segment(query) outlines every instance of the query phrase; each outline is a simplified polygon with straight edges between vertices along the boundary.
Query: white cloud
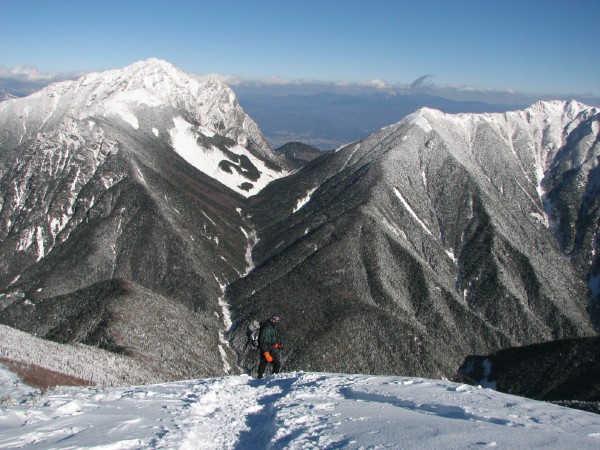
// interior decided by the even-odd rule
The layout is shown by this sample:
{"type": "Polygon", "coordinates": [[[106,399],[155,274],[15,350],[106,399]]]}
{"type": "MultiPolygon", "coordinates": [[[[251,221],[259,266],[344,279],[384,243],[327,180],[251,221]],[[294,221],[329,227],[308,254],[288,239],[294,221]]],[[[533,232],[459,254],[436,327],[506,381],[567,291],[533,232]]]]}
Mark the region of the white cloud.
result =
{"type": "Polygon", "coordinates": [[[239,86],[248,87],[270,87],[297,86],[333,88],[337,87],[352,88],[389,89],[393,87],[385,81],[380,79],[374,79],[363,81],[354,81],[342,80],[328,81],[312,79],[292,79],[279,76],[271,76],[259,78],[246,78],[235,75],[219,73],[208,73],[206,74],[198,74],[195,76],[201,80],[213,78],[223,82],[233,87],[239,86]]]}
{"type": "MultiPolygon", "coordinates": [[[[432,75],[425,75],[420,77],[411,84],[395,83],[390,83],[378,78],[362,81],[337,80],[329,81],[310,79],[292,79],[279,76],[271,76],[259,78],[247,78],[237,75],[215,72],[195,75],[201,80],[213,78],[233,87],[265,88],[272,87],[299,87],[333,89],[339,88],[377,90],[402,90],[417,86],[422,90],[436,91],[440,93],[444,91],[477,93],[475,92],[490,93],[494,92],[506,94],[517,94],[514,90],[509,89],[505,90],[456,85],[442,85],[429,82],[432,75]]],[[[38,89],[53,82],[79,78],[86,72],[45,72],[31,66],[18,66],[12,67],[0,66],[0,84],[7,86],[13,85],[31,91],[38,89]]]]}
{"type": "MultiPolygon", "coordinates": [[[[423,75],[411,82],[405,83],[390,83],[382,79],[377,78],[360,81],[338,80],[294,79],[277,76],[270,76],[259,78],[249,78],[225,73],[213,72],[204,74],[195,74],[198,79],[203,80],[211,78],[216,79],[234,88],[249,90],[260,90],[264,92],[294,93],[298,94],[307,93],[315,93],[324,91],[352,93],[377,91],[392,92],[413,92],[417,90],[421,92],[459,100],[497,102],[509,102],[527,104],[542,98],[578,98],[589,104],[599,104],[599,99],[591,94],[586,96],[566,95],[531,95],[508,88],[504,89],[466,85],[433,83],[431,74],[423,75]]],[[[9,92],[25,95],[32,93],[54,82],[79,78],[87,72],[45,72],[31,66],[16,66],[12,67],[0,66],[0,88],[9,92]]]]}
{"type": "MultiPolygon", "coordinates": [[[[410,93],[419,92],[461,101],[480,101],[493,103],[529,104],[540,99],[560,97],[549,95],[550,96],[533,95],[517,91],[511,88],[495,88],[470,85],[433,83],[432,79],[434,75],[429,74],[421,76],[411,82],[405,83],[390,83],[382,79],[375,78],[361,81],[339,80],[293,79],[277,76],[271,76],[259,78],[246,78],[241,76],[221,73],[206,73],[208,74],[195,75],[200,79],[215,78],[240,91],[258,91],[270,93],[276,92],[280,94],[307,94],[325,91],[344,93],[360,93],[377,91],[381,92],[410,93]]],[[[591,98],[593,104],[599,103],[597,98],[591,98]]]]}
{"type": "Polygon", "coordinates": [[[203,80],[212,79],[216,79],[228,85],[233,86],[241,85],[244,81],[244,79],[238,76],[234,75],[219,73],[206,73],[208,74],[196,75],[197,79],[203,80]]]}
{"type": "Polygon", "coordinates": [[[391,88],[391,86],[387,84],[384,80],[378,79],[373,79],[365,82],[365,86],[370,86],[377,89],[387,89],[391,88]]]}
{"type": "Polygon", "coordinates": [[[47,72],[43,72],[33,67],[27,66],[18,66],[12,67],[0,66],[0,78],[20,81],[25,82],[51,82],[77,78],[85,73],[82,72],[69,72],[63,73],[47,72]]]}
{"type": "Polygon", "coordinates": [[[52,83],[67,80],[76,79],[84,75],[86,72],[64,72],[60,73],[52,72],[44,72],[30,66],[16,66],[14,67],[0,66],[0,89],[17,94],[16,96],[27,95],[39,90],[52,83]]]}
{"type": "Polygon", "coordinates": [[[292,79],[279,76],[271,76],[259,78],[247,78],[236,75],[214,72],[216,73],[195,74],[201,80],[212,78],[217,79],[233,87],[265,88],[272,87],[297,87],[334,89],[339,88],[392,91],[415,90],[435,92],[440,94],[444,92],[497,94],[510,95],[517,95],[520,93],[510,88],[504,89],[498,89],[468,85],[448,84],[440,84],[431,82],[432,74],[424,75],[418,78],[411,83],[391,83],[379,78],[360,81],[340,80],[292,79]]]}

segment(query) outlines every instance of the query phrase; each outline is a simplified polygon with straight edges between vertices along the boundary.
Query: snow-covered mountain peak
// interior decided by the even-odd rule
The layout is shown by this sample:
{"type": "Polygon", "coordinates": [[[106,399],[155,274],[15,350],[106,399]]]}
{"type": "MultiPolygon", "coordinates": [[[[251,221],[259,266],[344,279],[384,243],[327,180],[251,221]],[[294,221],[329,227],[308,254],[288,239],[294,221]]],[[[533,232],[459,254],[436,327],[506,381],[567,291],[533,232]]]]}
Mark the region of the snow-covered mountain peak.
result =
{"type": "Polygon", "coordinates": [[[424,107],[405,117],[399,124],[415,124],[427,128],[424,122],[428,122],[430,126],[443,121],[457,123],[495,122],[498,123],[512,124],[521,119],[526,119],[530,124],[534,117],[539,120],[547,122],[555,120],[562,126],[566,125],[570,122],[576,119],[583,113],[582,119],[598,113],[598,108],[589,106],[574,100],[565,101],[559,100],[553,100],[551,101],[539,101],[524,110],[512,111],[505,113],[464,113],[452,114],[428,107],[424,107]]]}
{"type": "MultiPolygon", "coordinates": [[[[433,173],[450,160],[464,168],[471,178],[484,188],[487,195],[498,199],[500,204],[508,199],[518,199],[520,205],[528,204],[527,216],[554,230],[557,222],[551,202],[551,178],[564,169],[581,170],[578,187],[582,189],[593,174],[587,175],[594,165],[600,126],[600,115],[596,108],[571,100],[538,102],[525,109],[503,113],[451,114],[430,108],[421,108],[394,125],[387,127],[353,147],[348,147],[348,153],[353,152],[351,161],[381,161],[386,183],[384,190],[402,185],[402,196],[420,197],[417,203],[424,202],[431,193],[433,173]],[[405,182],[404,178],[398,179],[398,174],[406,172],[421,174],[419,182],[405,182]],[[371,152],[372,158],[363,158],[354,156],[360,145],[359,157],[371,152]],[[581,148],[574,153],[574,142],[580,142],[581,148]]],[[[429,210],[416,211],[417,207],[409,206],[418,224],[426,224],[429,210]]],[[[433,233],[428,226],[421,226],[428,233],[433,233]]]]}
{"type": "Polygon", "coordinates": [[[273,159],[273,154],[255,122],[242,110],[233,91],[219,80],[202,80],[181,70],[169,63],[152,57],[121,69],[87,74],[78,80],[55,83],[28,97],[12,102],[3,102],[0,106],[0,127],[12,119],[23,123],[19,140],[22,141],[61,123],[68,117],[84,120],[94,116],[117,117],[136,129],[139,125],[139,108],[170,108],[191,122],[224,136],[268,159],[273,159]]]}
{"type": "Polygon", "coordinates": [[[164,71],[171,74],[178,73],[184,73],[174,65],[164,60],[152,57],[145,60],[138,61],[127,67],[138,70],[147,71],[164,71]]]}
{"type": "Polygon", "coordinates": [[[231,89],[220,81],[211,79],[202,81],[193,75],[184,72],[175,66],[165,61],[154,58],[134,63],[122,69],[106,71],[87,75],[77,82],[82,86],[93,85],[95,97],[91,100],[99,101],[117,91],[137,91],[141,89],[156,97],[165,103],[175,107],[185,106],[185,100],[194,100],[199,104],[203,104],[217,93],[221,94],[219,100],[227,99],[231,106],[237,106],[237,102],[231,89]]]}
{"type": "MultiPolygon", "coordinates": [[[[129,175],[153,191],[153,187],[145,180],[142,167],[152,167],[156,172],[175,163],[177,170],[194,171],[182,163],[179,157],[220,184],[244,196],[254,195],[271,181],[286,174],[279,164],[281,157],[272,152],[254,121],[242,110],[232,90],[217,80],[202,81],[164,61],[151,59],[135,63],[122,69],[88,74],[76,80],[53,84],[31,96],[0,103],[0,146],[3,150],[0,160],[0,176],[10,174],[3,182],[4,187],[14,183],[19,188],[4,196],[0,206],[11,205],[11,211],[0,226],[4,231],[14,229],[15,245],[11,244],[11,251],[29,253],[33,260],[38,261],[60,242],[59,234],[70,224],[74,227],[80,217],[74,218],[81,203],[82,190],[91,179],[97,179],[95,194],[86,197],[85,203],[89,208],[113,185],[112,181],[129,175]],[[112,167],[114,160],[106,161],[108,155],[120,154],[119,168],[112,167]],[[49,182],[55,190],[51,195],[45,187],[49,182]],[[18,218],[26,225],[14,227],[18,218]],[[30,207],[28,203],[40,205],[39,209],[30,207]]],[[[62,234],[68,237],[69,229],[62,234]]]]}
{"type": "Polygon", "coordinates": [[[572,130],[584,121],[599,113],[598,108],[588,106],[574,100],[564,101],[540,101],[525,109],[503,113],[468,113],[452,114],[426,107],[418,110],[406,117],[398,123],[405,133],[403,126],[409,125],[417,126],[426,132],[434,131],[442,136],[448,136],[448,133],[461,135],[466,142],[472,142],[476,133],[480,132],[483,125],[498,131],[509,143],[517,133],[525,133],[531,136],[542,147],[555,151],[564,145],[564,129],[572,130]]]}
{"type": "MultiPolygon", "coordinates": [[[[151,59],[136,62],[121,69],[115,69],[106,71],[90,73],[75,81],[68,81],[51,85],[56,88],[70,88],[73,84],[79,89],[88,86],[92,86],[94,90],[99,89],[109,92],[114,89],[125,91],[143,88],[159,96],[166,93],[165,88],[189,86],[194,91],[202,84],[195,76],[186,73],[170,63],[156,58],[151,59]]],[[[224,84],[222,88],[227,88],[224,84]]],[[[95,100],[103,100],[99,98],[95,100]]]]}
{"type": "Polygon", "coordinates": [[[575,100],[570,100],[566,101],[562,100],[551,100],[549,101],[539,101],[535,103],[530,107],[526,109],[526,111],[535,112],[542,114],[555,115],[568,115],[575,116],[584,110],[590,109],[590,107],[582,103],[575,100]]]}

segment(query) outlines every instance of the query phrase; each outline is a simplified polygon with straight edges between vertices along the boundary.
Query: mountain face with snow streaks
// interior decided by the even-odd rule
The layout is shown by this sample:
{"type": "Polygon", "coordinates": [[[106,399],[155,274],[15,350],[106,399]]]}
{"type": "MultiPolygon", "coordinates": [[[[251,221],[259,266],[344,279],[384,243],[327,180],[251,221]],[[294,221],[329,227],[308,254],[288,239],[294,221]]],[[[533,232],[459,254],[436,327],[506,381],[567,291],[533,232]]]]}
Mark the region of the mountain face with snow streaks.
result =
{"type": "Polygon", "coordinates": [[[248,230],[238,212],[247,197],[287,172],[278,164],[283,159],[271,152],[255,123],[242,111],[231,89],[216,81],[201,82],[161,60],[147,60],[117,71],[87,75],[76,81],[55,84],[27,98],[3,102],[0,106],[0,273],[2,323],[60,342],[91,344],[144,361],[166,379],[221,374],[231,356],[219,340],[226,314],[219,302],[225,286],[244,272],[248,230]]]}
{"type": "Polygon", "coordinates": [[[165,62],[152,59],[115,71],[87,75],[79,80],[54,84],[30,97],[0,102],[0,323],[61,343],[81,343],[117,353],[147,367],[147,380],[169,380],[238,372],[235,362],[251,371],[257,356],[243,351],[246,321],[281,312],[286,365],[289,369],[450,377],[467,355],[487,353],[511,346],[594,334],[589,318],[597,325],[599,317],[598,206],[599,110],[574,102],[541,102],[523,111],[500,114],[448,114],[424,108],[364,139],[306,161],[301,169],[288,173],[293,163],[270,149],[255,123],[243,112],[231,90],[217,81],[200,81],[165,62]]]}
{"type": "MultiPolygon", "coordinates": [[[[567,163],[581,171],[582,193],[594,188],[598,155],[597,132],[598,110],[573,102],[539,103],[526,110],[502,114],[449,115],[425,108],[363,140],[343,147],[308,164],[301,171],[275,182],[253,198],[247,214],[255,224],[260,239],[253,252],[257,269],[227,289],[238,322],[279,310],[294,323],[286,329],[289,367],[319,370],[419,374],[425,376],[452,376],[465,355],[560,338],[590,335],[588,287],[585,281],[590,265],[582,271],[565,258],[558,221],[567,216],[567,229],[577,228],[581,213],[566,213],[552,193],[553,171],[567,163]]],[[[586,220],[585,235],[598,236],[597,222],[586,220]]],[[[588,215],[598,214],[593,209],[585,210],[588,215]]]]}

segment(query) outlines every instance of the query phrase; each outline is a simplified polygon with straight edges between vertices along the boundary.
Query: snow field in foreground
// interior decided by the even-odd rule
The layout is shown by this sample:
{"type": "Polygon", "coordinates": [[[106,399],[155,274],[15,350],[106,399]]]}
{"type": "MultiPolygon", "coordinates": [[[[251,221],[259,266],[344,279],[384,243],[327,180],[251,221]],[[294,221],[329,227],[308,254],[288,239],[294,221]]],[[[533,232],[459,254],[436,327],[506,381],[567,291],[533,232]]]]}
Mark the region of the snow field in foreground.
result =
{"type": "Polygon", "coordinates": [[[59,388],[42,395],[34,395],[31,389],[14,385],[15,377],[0,369],[0,448],[72,448],[123,449],[130,448],[237,449],[378,448],[478,448],[485,447],[510,448],[600,448],[600,416],[466,385],[416,378],[308,373],[282,374],[262,380],[241,376],[125,388],[59,388]]]}

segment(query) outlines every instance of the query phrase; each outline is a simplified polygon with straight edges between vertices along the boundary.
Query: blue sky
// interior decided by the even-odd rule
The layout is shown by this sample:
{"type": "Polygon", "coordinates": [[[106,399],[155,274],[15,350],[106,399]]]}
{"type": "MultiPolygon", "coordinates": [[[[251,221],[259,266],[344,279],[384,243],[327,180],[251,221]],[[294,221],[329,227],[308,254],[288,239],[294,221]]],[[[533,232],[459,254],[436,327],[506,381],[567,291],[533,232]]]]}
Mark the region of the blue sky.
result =
{"type": "Polygon", "coordinates": [[[41,74],[82,72],[118,68],[149,57],[165,59],[186,71],[198,74],[217,73],[237,76],[237,80],[283,80],[364,82],[380,79],[389,84],[409,84],[422,75],[432,75],[427,81],[444,86],[471,86],[483,89],[512,90],[536,94],[600,94],[600,22],[600,0],[551,0],[345,1],[175,1],[92,0],[64,1],[0,0],[1,25],[0,30],[0,78],[6,78],[24,65],[41,74]]]}

